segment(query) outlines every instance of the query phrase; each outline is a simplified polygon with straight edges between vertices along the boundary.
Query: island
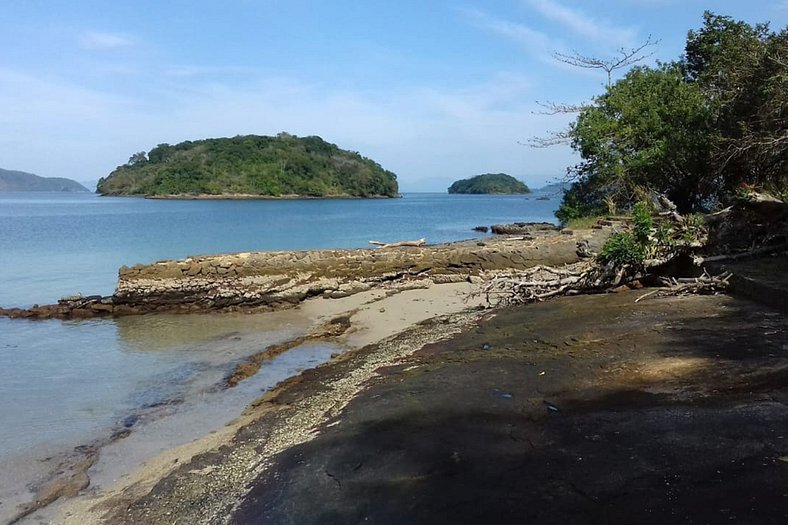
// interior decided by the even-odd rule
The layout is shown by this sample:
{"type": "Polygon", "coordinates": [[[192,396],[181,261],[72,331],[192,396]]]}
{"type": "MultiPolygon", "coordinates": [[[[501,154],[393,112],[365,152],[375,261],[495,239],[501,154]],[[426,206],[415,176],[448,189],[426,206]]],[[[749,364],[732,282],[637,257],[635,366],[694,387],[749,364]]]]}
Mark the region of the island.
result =
{"type": "Polygon", "coordinates": [[[176,145],[160,144],[148,152],[139,152],[98,182],[97,194],[120,196],[141,196],[155,198],[270,198],[399,197],[396,174],[382,168],[378,163],[355,152],[345,150],[316,136],[299,137],[286,133],[280,133],[276,136],[245,135],[228,138],[215,138],[182,142],[176,145]]]}
{"type": "Polygon", "coordinates": [[[453,194],[523,194],[531,192],[527,185],[511,176],[503,173],[492,174],[492,173],[478,175],[467,179],[455,181],[448,189],[448,193],[453,194]]]}
{"type": "Polygon", "coordinates": [[[68,178],[48,177],[43,177],[30,173],[12,170],[0,169],[0,192],[23,192],[32,191],[55,192],[89,192],[89,190],[77,182],[68,178]]]}

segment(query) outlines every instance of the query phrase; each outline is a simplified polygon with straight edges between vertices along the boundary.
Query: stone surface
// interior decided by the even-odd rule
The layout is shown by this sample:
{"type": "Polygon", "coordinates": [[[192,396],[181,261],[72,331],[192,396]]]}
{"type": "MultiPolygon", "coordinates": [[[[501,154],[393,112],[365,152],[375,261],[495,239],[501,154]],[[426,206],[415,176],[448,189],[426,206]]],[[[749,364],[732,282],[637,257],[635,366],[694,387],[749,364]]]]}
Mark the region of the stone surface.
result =
{"type": "Polygon", "coordinates": [[[259,418],[239,431],[230,445],[206,453],[179,467],[133,503],[121,498],[105,517],[108,523],[275,523],[279,524],[404,523],[578,523],[787,523],[788,499],[785,495],[788,401],[785,378],[788,367],[788,324],[781,313],[746,301],[723,296],[674,297],[633,302],[642,292],[568,298],[505,310],[477,324],[478,316],[435,319],[396,338],[294,378],[258,403],[259,418]]]}
{"type": "Polygon", "coordinates": [[[587,242],[598,248],[607,236],[608,231],[589,230],[569,235],[558,235],[553,227],[535,225],[536,238],[532,240],[493,239],[480,246],[476,241],[471,241],[432,246],[377,249],[257,252],[196,257],[121,268],[113,303],[146,310],[173,309],[205,309],[251,307],[279,308],[297,304],[307,298],[319,295],[342,297],[368,289],[382,283],[400,283],[404,286],[414,279],[440,283],[456,282],[488,272],[527,268],[539,264],[560,265],[577,261],[577,242],[587,242]]]}

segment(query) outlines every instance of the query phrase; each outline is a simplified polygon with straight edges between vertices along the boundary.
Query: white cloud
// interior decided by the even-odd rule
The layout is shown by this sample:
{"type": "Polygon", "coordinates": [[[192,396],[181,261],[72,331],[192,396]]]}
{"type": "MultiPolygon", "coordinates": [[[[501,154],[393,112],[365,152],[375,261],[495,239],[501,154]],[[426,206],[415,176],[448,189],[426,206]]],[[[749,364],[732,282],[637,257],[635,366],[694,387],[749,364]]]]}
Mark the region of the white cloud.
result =
{"type": "Polygon", "coordinates": [[[554,0],[525,0],[525,3],[546,18],[562,25],[578,36],[590,39],[597,43],[610,44],[616,46],[629,46],[634,43],[637,35],[636,31],[629,28],[618,27],[608,22],[599,20],[578,9],[573,9],[563,5],[554,0]]]}
{"type": "Polygon", "coordinates": [[[470,22],[476,27],[490,32],[515,43],[519,45],[535,57],[541,60],[551,60],[551,54],[557,46],[547,35],[523,24],[495,17],[475,9],[464,9],[463,12],[470,22]]]}
{"type": "Polygon", "coordinates": [[[114,33],[96,32],[86,32],[79,37],[79,44],[83,49],[92,50],[110,50],[120,48],[130,47],[134,45],[134,40],[126,35],[114,33]]]}
{"type": "Polygon", "coordinates": [[[284,130],[299,135],[318,135],[347,149],[358,151],[398,174],[403,191],[442,190],[455,178],[490,171],[501,171],[525,177],[529,184],[537,186],[547,179],[543,176],[560,174],[568,163],[566,150],[533,150],[517,143],[561,124],[554,118],[534,114],[531,80],[522,74],[501,73],[476,84],[449,89],[415,86],[384,92],[333,89],[296,78],[257,78],[241,84],[230,81],[205,83],[187,89],[181,82],[160,88],[155,97],[144,94],[119,96],[112,90],[99,90],[47,77],[27,75],[0,69],[0,106],[16,110],[0,114],[0,156],[6,165],[47,176],[63,176],[83,180],[99,178],[127,160],[134,151],[147,150],[160,143],[244,134],[272,135],[284,130]]]}

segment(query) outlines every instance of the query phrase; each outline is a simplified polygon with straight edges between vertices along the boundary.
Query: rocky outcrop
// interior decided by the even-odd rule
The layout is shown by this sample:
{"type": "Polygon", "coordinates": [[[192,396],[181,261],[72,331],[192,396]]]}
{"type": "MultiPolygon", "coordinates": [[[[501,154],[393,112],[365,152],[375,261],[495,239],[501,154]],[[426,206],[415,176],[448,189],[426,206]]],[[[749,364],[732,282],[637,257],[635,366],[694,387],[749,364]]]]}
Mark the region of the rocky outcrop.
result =
{"type": "Polygon", "coordinates": [[[495,234],[510,235],[544,235],[544,234],[557,232],[559,229],[556,225],[549,223],[529,223],[517,222],[519,223],[507,224],[497,224],[491,226],[491,232],[495,234]]]}
{"type": "Polygon", "coordinates": [[[609,234],[608,228],[560,235],[540,229],[531,240],[498,238],[430,246],[374,249],[288,251],[244,253],[192,257],[121,268],[115,294],[110,297],[93,296],[65,298],[57,304],[25,309],[0,310],[0,315],[36,318],[57,317],[61,318],[135,314],[158,311],[190,311],[253,308],[275,309],[291,307],[308,298],[316,296],[340,298],[383,285],[400,288],[417,287],[468,280],[491,272],[525,269],[539,264],[560,265],[577,261],[578,242],[597,251],[609,234]]]}

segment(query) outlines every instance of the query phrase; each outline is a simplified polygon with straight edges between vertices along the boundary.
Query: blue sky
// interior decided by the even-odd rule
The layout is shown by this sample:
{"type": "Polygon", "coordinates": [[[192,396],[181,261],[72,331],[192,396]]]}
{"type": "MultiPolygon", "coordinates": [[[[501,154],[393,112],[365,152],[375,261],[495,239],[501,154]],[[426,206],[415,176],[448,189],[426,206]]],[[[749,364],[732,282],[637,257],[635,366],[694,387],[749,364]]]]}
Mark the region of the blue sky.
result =
{"type": "Polygon", "coordinates": [[[270,135],[285,131],[299,135],[317,135],[344,148],[358,151],[398,174],[401,191],[444,191],[451,181],[486,172],[507,172],[537,187],[560,176],[576,159],[568,148],[533,149],[520,143],[566,124],[568,116],[539,115],[536,101],[581,102],[602,91],[604,75],[571,68],[552,59],[550,53],[576,50],[606,58],[620,48],[637,46],[650,34],[660,41],[653,59],[671,60],[680,56],[687,30],[699,27],[704,8],[750,22],[771,21],[773,30],[788,24],[788,0],[707,0],[509,0],[474,2],[439,0],[304,1],[300,0],[45,1],[3,0],[0,20],[0,167],[89,181],[105,175],[136,151],[149,150],[158,143],[255,133],[270,135]]]}

